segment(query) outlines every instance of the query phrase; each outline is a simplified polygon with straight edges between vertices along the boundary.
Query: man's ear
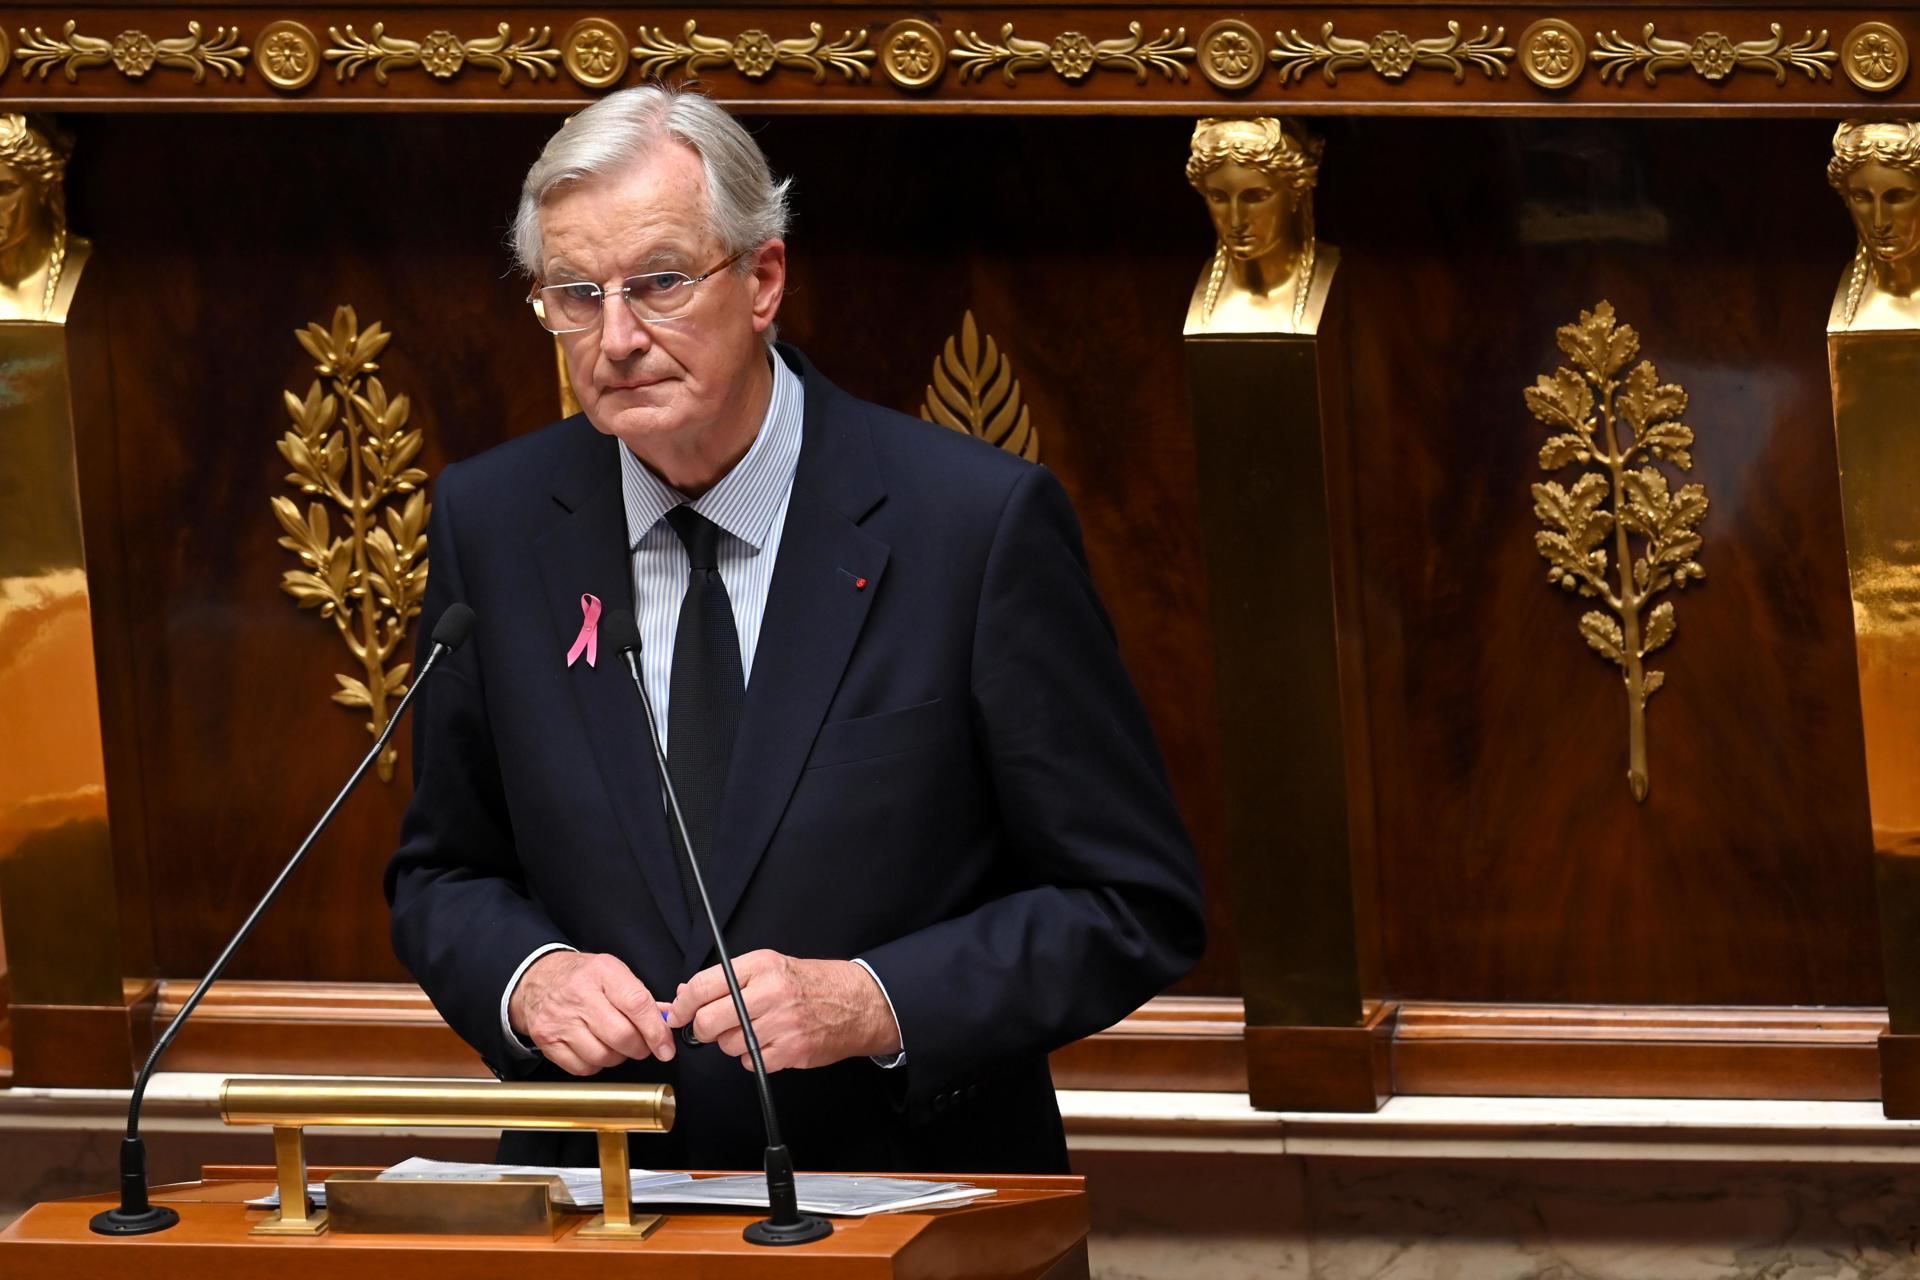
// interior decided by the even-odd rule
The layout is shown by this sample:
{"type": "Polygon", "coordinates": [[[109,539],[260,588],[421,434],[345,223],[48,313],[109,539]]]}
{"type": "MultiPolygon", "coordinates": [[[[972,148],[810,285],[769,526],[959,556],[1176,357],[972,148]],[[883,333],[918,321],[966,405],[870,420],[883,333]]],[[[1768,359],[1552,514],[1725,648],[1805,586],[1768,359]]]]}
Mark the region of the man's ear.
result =
{"type": "Polygon", "coordinates": [[[778,238],[767,241],[757,252],[751,277],[753,284],[752,311],[755,333],[764,333],[774,322],[784,294],[786,267],[784,241],[778,238]]]}

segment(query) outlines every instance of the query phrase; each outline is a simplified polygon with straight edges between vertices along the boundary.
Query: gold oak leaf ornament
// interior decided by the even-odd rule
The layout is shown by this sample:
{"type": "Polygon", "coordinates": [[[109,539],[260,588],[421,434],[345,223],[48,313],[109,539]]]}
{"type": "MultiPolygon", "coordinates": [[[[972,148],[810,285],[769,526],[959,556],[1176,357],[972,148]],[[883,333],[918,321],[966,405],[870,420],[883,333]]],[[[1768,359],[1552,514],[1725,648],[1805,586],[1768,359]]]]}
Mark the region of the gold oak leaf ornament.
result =
{"type": "MultiPolygon", "coordinates": [[[[411,663],[387,664],[404,642],[411,620],[419,614],[427,582],[425,472],[412,464],[422,448],[422,432],[408,428],[409,402],[405,394],[390,398],[376,373],[376,358],[392,339],[377,322],[361,330],[353,307],[340,306],[329,330],[314,322],[294,336],[314,360],[319,375],[302,398],[285,391],[284,404],[293,424],[276,446],[291,470],[284,478],[310,500],[304,515],[290,498],[276,495],[270,503],[284,534],[277,544],[298,556],[301,568],[284,572],[281,588],[301,606],[330,619],[362,670],[361,677],[338,674],[333,702],[369,711],[368,731],[377,738],[387,724],[390,705],[404,694],[411,663]],[[329,511],[336,508],[346,518],[344,536],[334,537],[329,511]]],[[[382,781],[392,781],[398,748],[390,745],[376,764],[382,781]]]]}
{"type": "Polygon", "coordinates": [[[1571,487],[1552,480],[1532,486],[1535,513],[1546,527],[1535,535],[1535,546],[1549,565],[1548,582],[1606,605],[1582,615],[1577,630],[1590,648],[1620,668],[1627,690],[1629,734],[1629,785],[1635,800],[1643,803],[1649,791],[1645,720],[1647,700],[1664,684],[1664,672],[1646,668],[1646,658],[1673,640],[1676,624],[1673,602],[1654,600],[1670,588],[1679,589],[1705,577],[1696,558],[1703,542],[1697,527],[1709,508],[1704,486],[1692,482],[1674,490],[1655,462],[1690,471],[1694,432],[1680,421],[1688,395],[1679,385],[1660,383],[1653,363],[1644,360],[1620,376],[1639,351],[1639,335],[1629,326],[1617,324],[1612,304],[1603,300],[1573,324],[1557,329],[1557,344],[1578,369],[1560,368],[1523,391],[1529,410],[1554,433],[1539,452],[1540,467],[1550,474],[1581,467],[1571,487]]]}

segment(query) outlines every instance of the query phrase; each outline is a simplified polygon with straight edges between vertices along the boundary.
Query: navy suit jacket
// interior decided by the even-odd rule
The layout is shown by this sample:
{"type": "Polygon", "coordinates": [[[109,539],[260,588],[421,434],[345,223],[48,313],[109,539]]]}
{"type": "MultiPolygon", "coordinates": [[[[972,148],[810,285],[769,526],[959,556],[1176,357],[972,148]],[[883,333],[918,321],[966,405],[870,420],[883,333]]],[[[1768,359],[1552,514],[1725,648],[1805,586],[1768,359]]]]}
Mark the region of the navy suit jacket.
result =
{"type": "MultiPolygon", "coordinates": [[[[800,1169],[1063,1170],[1066,1154],[1045,1055],[1110,1025],[1192,967],[1205,940],[1197,867],[1144,714],[1086,570],[1076,519],[1052,474],[966,436],[851,398],[783,346],[805,385],[803,441],[716,835],[702,862],[732,954],[768,948],[803,958],[865,958],[881,977],[899,1018],[908,1063],[888,1072],[863,1059],[772,1077],[786,1138],[800,1169]]],[[[618,609],[634,600],[616,442],[577,416],[445,469],[435,489],[422,637],[455,600],[477,611],[474,633],[421,691],[414,719],[415,793],[386,876],[395,949],[449,1023],[498,1074],[569,1079],[545,1060],[516,1058],[503,1040],[498,1011],[504,985],[529,952],[551,941],[619,957],[661,998],[711,960],[710,938],[685,907],[642,709],[624,661],[602,649],[597,666],[565,664],[587,592],[618,609]]],[[[650,1167],[758,1167],[764,1139],[748,1072],[710,1045],[607,1070],[601,1079],[669,1081],[679,1100],[675,1132],[635,1139],[636,1157],[650,1167]]],[[[506,1158],[592,1163],[587,1137],[507,1135],[506,1158]]]]}

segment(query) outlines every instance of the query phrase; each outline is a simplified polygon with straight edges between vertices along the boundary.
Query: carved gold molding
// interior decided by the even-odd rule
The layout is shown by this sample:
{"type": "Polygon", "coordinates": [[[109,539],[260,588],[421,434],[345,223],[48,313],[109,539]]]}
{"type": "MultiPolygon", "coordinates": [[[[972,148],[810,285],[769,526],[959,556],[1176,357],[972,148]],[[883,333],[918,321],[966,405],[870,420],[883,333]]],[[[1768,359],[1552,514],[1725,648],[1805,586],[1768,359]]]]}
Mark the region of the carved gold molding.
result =
{"type": "Polygon", "coordinates": [[[1550,474],[1576,465],[1586,469],[1569,489],[1554,481],[1532,485],[1535,513],[1547,528],[1535,535],[1536,548],[1549,565],[1548,583],[1604,603],[1608,611],[1592,610],[1581,616],[1578,631],[1589,647],[1621,668],[1627,691],[1629,718],[1629,786],[1636,802],[1648,795],[1645,714],[1647,701],[1664,683],[1664,672],[1646,669],[1645,658],[1671,641],[1677,624],[1671,600],[1646,608],[1668,587],[1679,589],[1705,576],[1695,557],[1703,542],[1696,528],[1709,507],[1704,487],[1694,482],[1672,491],[1655,461],[1690,471],[1694,432],[1679,420],[1687,405],[1687,392],[1677,384],[1660,384],[1652,361],[1642,361],[1622,377],[1617,376],[1639,352],[1639,335],[1629,326],[1617,324],[1612,305],[1604,299],[1575,323],[1556,330],[1557,345],[1578,367],[1540,376],[1523,394],[1533,415],[1555,433],[1541,449],[1538,464],[1550,474]],[[1609,536],[1617,585],[1609,584],[1609,536]]]}
{"type": "Polygon", "coordinates": [[[1022,401],[1019,381],[1013,377],[1011,366],[991,336],[986,337],[984,347],[971,309],[965,312],[958,342],[950,336],[932,367],[932,381],[919,412],[923,419],[978,437],[1031,462],[1039,459],[1039,438],[1022,401]]]}
{"type": "Polygon", "coordinates": [[[1587,57],[1585,43],[1579,31],[1570,21],[1548,17],[1531,24],[1521,36],[1518,46],[1518,63],[1524,75],[1542,89],[1557,90],[1571,85],[1583,74],[1587,57]]]}
{"type": "Polygon", "coordinates": [[[311,30],[298,21],[275,21],[262,29],[254,53],[254,62],[263,79],[276,88],[288,91],[303,89],[316,78],[321,64],[321,50],[317,39],[311,30]]]}
{"type": "Polygon", "coordinates": [[[1140,22],[1131,22],[1127,37],[1096,41],[1077,31],[1067,31],[1046,42],[1016,37],[1012,22],[1001,27],[998,44],[971,31],[956,32],[951,57],[960,68],[961,82],[979,82],[993,67],[1000,67],[1006,83],[1013,85],[1019,72],[1049,68],[1071,83],[1083,80],[1097,68],[1133,71],[1138,83],[1146,83],[1150,67],[1169,79],[1188,79],[1187,63],[1195,58],[1195,49],[1185,43],[1187,29],[1163,30],[1160,36],[1148,42],[1140,22]]]}
{"type": "Polygon", "coordinates": [[[187,36],[155,39],[140,30],[125,30],[111,40],[80,34],[75,20],[68,20],[58,36],[50,36],[39,26],[30,35],[25,28],[19,28],[19,55],[23,76],[38,75],[44,81],[55,66],[60,66],[69,82],[77,82],[79,70],[110,64],[130,79],[140,80],[157,66],[191,71],[195,83],[203,82],[210,67],[224,78],[243,75],[248,46],[238,44],[238,28],[217,27],[209,39],[198,21],[187,22],[187,36]]]}
{"type": "Polygon", "coordinates": [[[1909,57],[1906,41],[1899,31],[1885,22],[1867,21],[1853,28],[1843,40],[1840,49],[1840,64],[1850,81],[1863,90],[1876,93],[1889,92],[1903,80],[1908,69],[1909,57]]]}
{"type": "Polygon", "coordinates": [[[11,47],[4,27],[0,25],[0,77],[3,77],[8,67],[11,57],[11,47]]]}
{"type": "Polygon", "coordinates": [[[618,83],[624,76],[629,64],[629,53],[625,34],[619,26],[605,18],[589,17],[576,22],[561,40],[563,66],[573,78],[586,87],[597,89],[606,88],[618,83]]]}
{"type": "Polygon", "coordinates": [[[883,33],[879,42],[879,64],[884,74],[898,87],[910,90],[923,89],[937,82],[944,73],[947,60],[947,49],[941,33],[931,24],[920,19],[908,18],[894,22],[883,33]]]}
{"type": "Polygon", "coordinates": [[[867,48],[868,30],[844,31],[839,39],[827,44],[821,23],[809,23],[810,36],[776,40],[762,29],[750,29],[730,38],[698,34],[696,19],[686,21],[683,42],[666,37],[664,28],[640,26],[639,43],[631,50],[643,78],[658,77],[682,62],[688,74],[729,63],[750,79],[763,79],[779,66],[811,72],[816,84],[824,81],[829,68],[851,80],[868,80],[876,54],[867,48]]]}
{"type": "Polygon", "coordinates": [[[1339,71],[1365,66],[1388,80],[1401,80],[1417,67],[1450,71],[1456,83],[1464,82],[1467,66],[1475,67],[1491,78],[1506,78],[1506,60],[1514,55],[1514,49],[1503,44],[1504,26],[1491,31],[1485,25],[1475,38],[1465,39],[1458,21],[1447,22],[1448,36],[1415,40],[1394,29],[1380,32],[1369,41],[1335,36],[1333,21],[1322,25],[1319,44],[1301,36],[1297,28],[1275,33],[1276,46],[1269,55],[1277,63],[1282,86],[1300,82],[1316,65],[1329,85],[1335,84],[1339,71]]]}
{"type": "MultiPolygon", "coordinates": [[[[314,323],[295,335],[331,388],[313,380],[304,398],[285,391],[283,400],[293,424],[276,446],[291,470],[285,479],[310,499],[304,518],[292,500],[278,495],[270,503],[284,534],[277,544],[298,556],[301,568],[283,573],[282,588],[303,609],[314,609],[330,620],[361,667],[364,679],[339,673],[332,700],[343,707],[368,709],[370,734],[376,737],[386,726],[391,702],[404,694],[411,663],[387,664],[402,649],[411,620],[419,614],[428,574],[425,531],[430,510],[422,487],[428,474],[412,465],[422,448],[422,431],[408,428],[409,402],[405,395],[390,397],[375,373],[377,357],[392,338],[377,322],[361,329],[352,306],[337,307],[330,329],[314,323]],[[328,502],[347,516],[344,536],[333,536],[328,502]]],[[[389,747],[377,761],[381,779],[391,782],[398,747],[389,747]]]]}
{"type": "Polygon", "coordinates": [[[370,37],[361,37],[352,25],[327,29],[334,46],[325,50],[324,58],[335,63],[336,79],[344,84],[371,63],[375,82],[385,85],[390,70],[421,67],[438,80],[451,80],[469,63],[498,70],[501,86],[510,84],[518,70],[537,80],[543,72],[549,79],[556,78],[561,51],[548,45],[551,27],[541,27],[537,35],[530,27],[524,37],[514,42],[509,23],[499,23],[495,36],[465,40],[443,29],[431,31],[421,41],[386,35],[384,22],[374,22],[370,37]]]}
{"type": "Polygon", "coordinates": [[[1596,50],[1593,56],[1603,83],[1610,78],[1622,85],[1630,71],[1644,64],[1644,78],[1652,86],[1661,72],[1688,67],[1709,81],[1719,81],[1740,68],[1773,72],[1777,84],[1785,84],[1788,68],[1799,70],[1811,78],[1830,79],[1838,53],[1825,48],[1829,33],[1807,31],[1800,40],[1787,45],[1780,24],[1770,24],[1771,39],[1736,42],[1716,31],[1707,31],[1689,41],[1656,37],[1654,23],[1648,22],[1642,30],[1640,43],[1625,39],[1617,32],[1595,34],[1596,50]]]}

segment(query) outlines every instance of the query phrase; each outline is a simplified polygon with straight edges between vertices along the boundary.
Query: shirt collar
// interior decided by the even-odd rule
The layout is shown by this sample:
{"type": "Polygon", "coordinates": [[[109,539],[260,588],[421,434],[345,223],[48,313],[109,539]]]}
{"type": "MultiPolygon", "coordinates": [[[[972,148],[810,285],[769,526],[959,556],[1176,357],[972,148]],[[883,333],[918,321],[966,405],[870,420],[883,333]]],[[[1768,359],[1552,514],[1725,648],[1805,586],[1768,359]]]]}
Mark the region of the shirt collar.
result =
{"type": "MultiPolygon", "coordinates": [[[[779,357],[771,356],[772,390],[765,418],[746,454],[724,477],[692,503],[695,510],[758,552],[765,545],[775,520],[791,489],[801,444],[804,393],[799,379],[779,357]]],[[[630,552],[670,509],[689,501],[650,470],[623,444],[619,449],[630,552]]]]}

